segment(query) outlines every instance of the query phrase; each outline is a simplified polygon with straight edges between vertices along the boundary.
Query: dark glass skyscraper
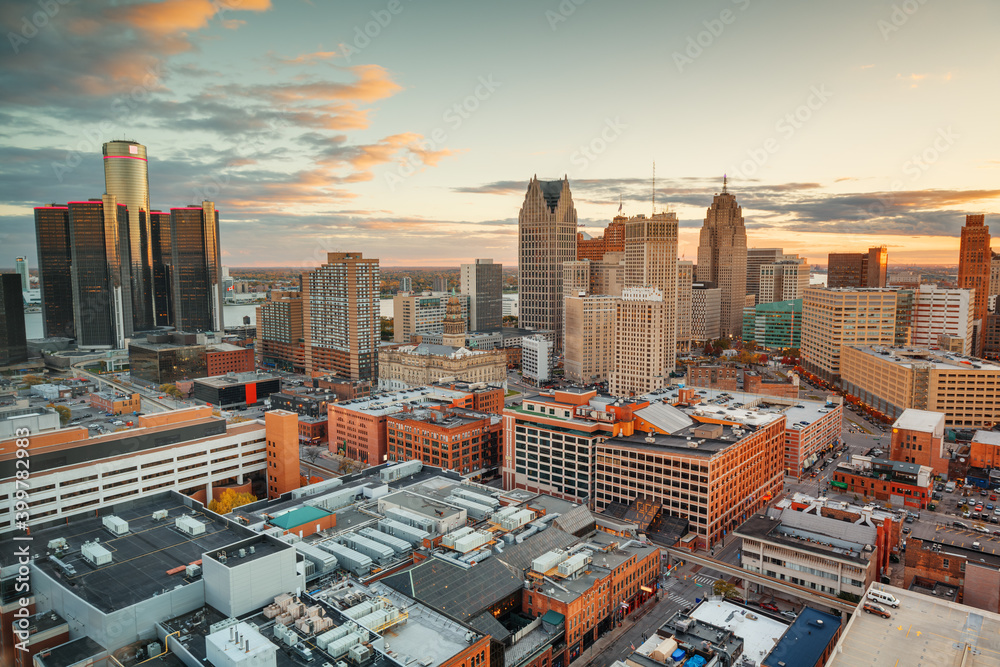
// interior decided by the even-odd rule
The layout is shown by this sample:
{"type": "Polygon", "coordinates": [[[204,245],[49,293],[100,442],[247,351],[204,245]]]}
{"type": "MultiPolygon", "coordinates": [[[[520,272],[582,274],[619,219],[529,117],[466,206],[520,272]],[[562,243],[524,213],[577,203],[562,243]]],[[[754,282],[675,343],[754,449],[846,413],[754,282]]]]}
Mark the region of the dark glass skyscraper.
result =
{"type": "Polygon", "coordinates": [[[4,366],[22,362],[27,360],[27,352],[24,313],[24,304],[22,290],[22,277],[16,273],[2,273],[0,277],[0,366],[4,366]]]}
{"type": "Polygon", "coordinates": [[[101,348],[124,349],[126,338],[132,336],[133,328],[131,292],[123,250],[128,244],[129,218],[126,206],[117,202],[115,196],[105,194],[103,200],[68,202],[71,255],[71,270],[73,303],[77,345],[82,348],[101,348]]]}
{"type": "Polygon", "coordinates": [[[174,326],[181,331],[222,331],[224,327],[222,310],[223,306],[218,215],[213,202],[205,201],[200,207],[171,208],[170,213],[170,235],[172,243],[171,263],[169,269],[174,326]]]}
{"type": "Polygon", "coordinates": [[[150,214],[150,224],[153,267],[154,318],[157,326],[172,326],[173,320],[173,309],[171,295],[171,282],[170,269],[172,258],[171,214],[153,210],[150,214]]]}
{"type": "Polygon", "coordinates": [[[128,211],[128,232],[125,244],[120,253],[122,261],[122,277],[129,285],[132,302],[130,308],[133,319],[132,326],[139,331],[152,329],[154,325],[154,296],[152,266],[152,246],[149,213],[150,209],[146,147],[135,141],[108,141],[103,147],[106,193],[116,197],[118,203],[124,205],[128,211]]]}
{"type": "Polygon", "coordinates": [[[74,320],[69,221],[69,215],[67,206],[52,206],[35,207],[36,242],[39,267],[39,283],[44,322],[44,336],[49,337],[75,338],[75,325],[74,320]]]}

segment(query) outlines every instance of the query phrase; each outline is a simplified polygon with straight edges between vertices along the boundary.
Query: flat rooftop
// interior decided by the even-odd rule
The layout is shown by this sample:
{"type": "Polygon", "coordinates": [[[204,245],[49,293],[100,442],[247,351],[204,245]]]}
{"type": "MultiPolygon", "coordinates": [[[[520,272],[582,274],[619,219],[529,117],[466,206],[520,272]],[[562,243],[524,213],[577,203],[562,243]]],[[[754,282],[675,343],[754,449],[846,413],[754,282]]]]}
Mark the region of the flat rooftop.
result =
{"type": "Polygon", "coordinates": [[[743,606],[724,600],[705,600],[690,613],[691,617],[709,624],[732,631],[737,636],[743,639],[744,643],[743,655],[750,657],[758,665],[773,648],[787,629],[790,623],[782,622],[763,614],[756,613],[743,606]]]}
{"type": "Polygon", "coordinates": [[[443,401],[450,403],[454,400],[462,398],[467,394],[440,387],[422,387],[418,388],[376,394],[370,397],[349,400],[336,403],[335,408],[340,409],[354,411],[375,416],[383,416],[400,412],[402,407],[443,401]]]}
{"type": "MultiPolygon", "coordinates": [[[[71,517],[67,521],[32,533],[36,544],[45,544],[57,538],[65,538],[70,548],[58,558],[75,569],[75,574],[69,575],[45,557],[34,561],[34,566],[106,614],[129,606],[168,589],[196,581],[187,578],[184,571],[172,574],[166,571],[201,560],[204,554],[223,550],[236,543],[255,544],[265,550],[273,547],[266,538],[208,512],[192,509],[179,494],[172,493],[147,497],[114,514],[129,523],[129,533],[117,537],[103,526],[102,518],[112,512],[99,516],[88,513],[71,517]],[[99,566],[93,565],[81,555],[83,543],[96,540],[113,555],[111,563],[99,566]],[[191,536],[175,528],[175,520],[182,515],[194,519],[205,526],[204,534],[191,536]],[[151,515],[158,510],[168,510],[168,518],[154,522],[151,515]]],[[[278,544],[273,550],[293,547],[278,544]]]]}
{"type": "Polygon", "coordinates": [[[890,609],[891,619],[884,619],[873,614],[855,613],[847,625],[827,667],[883,667],[887,665],[962,665],[966,667],[994,666],[1000,663],[1000,615],[953,602],[890,586],[881,586],[900,601],[900,608],[890,609]]]}
{"type": "Polygon", "coordinates": [[[944,413],[909,408],[904,410],[893,424],[893,427],[924,432],[932,432],[937,428],[943,428],[945,417],[944,413]]]}
{"type": "Polygon", "coordinates": [[[241,385],[253,382],[272,380],[279,380],[278,376],[264,373],[250,372],[244,373],[233,373],[224,375],[201,378],[194,380],[195,383],[204,385],[215,388],[223,388],[241,385]]]}
{"type": "Polygon", "coordinates": [[[965,356],[940,350],[931,350],[920,348],[856,346],[849,347],[876,358],[909,368],[928,367],[938,370],[1000,372],[1000,365],[978,358],[965,356]]]}
{"type": "Polygon", "coordinates": [[[876,528],[868,526],[851,524],[838,520],[788,509],[782,511],[780,520],[773,520],[765,514],[756,514],[735,529],[739,535],[766,541],[798,550],[805,551],[829,558],[852,562],[864,566],[870,561],[873,551],[866,551],[864,547],[875,543],[876,528]]]}
{"type": "MultiPolygon", "coordinates": [[[[702,410],[709,417],[714,410],[716,417],[753,425],[754,420],[744,421],[750,415],[783,415],[787,418],[786,430],[798,430],[807,428],[830,412],[840,407],[839,405],[809,399],[776,397],[760,394],[695,387],[687,387],[696,391],[702,400],[699,404],[692,406],[679,406],[685,413],[692,415],[702,410]]],[[[673,389],[668,400],[675,401],[679,399],[679,392],[673,389]]]]}
{"type": "Polygon", "coordinates": [[[750,436],[754,432],[741,429],[741,433],[737,433],[731,425],[723,425],[721,435],[717,438],[708,438],[697,435],[695,432],[701,424],[695,424],[670,434],[653,434],[651,437],[645,434],[634,434],[630,436],[620,436],[606,440],[602,445],[615,447],[669,452],[708,458],[735,445],[744,438],[750,436]],[[697,443],[696,447],[691,443],[697,443]]]}

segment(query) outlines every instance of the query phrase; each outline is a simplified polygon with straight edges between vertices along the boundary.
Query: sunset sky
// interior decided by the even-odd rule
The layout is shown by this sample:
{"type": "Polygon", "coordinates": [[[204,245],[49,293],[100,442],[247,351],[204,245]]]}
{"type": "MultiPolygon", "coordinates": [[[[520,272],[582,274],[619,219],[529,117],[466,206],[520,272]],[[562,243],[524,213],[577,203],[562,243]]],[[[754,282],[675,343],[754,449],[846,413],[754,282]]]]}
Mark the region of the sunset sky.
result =
{"type": "Polygon", "coordinates": [[[598,235],[622,202],[625,215],[651,212],[652,166],[656,162],[656,207],[675,209],[681,220],[681,255],[695,258],[698,229],[725,172],[745,214],[750,247],[780,246],[823,264],[829,251],[852,251],[886,243],[891,264],[957,264],[958,236],[966,213],[983,213],[1000,237],[1000,132],[997,128],[1000,2],[923,0],[812,2],[741,0],[691,2],[579,0],[428,1],[167,0],[163,2],[69,1],[41,20],[37,1],[0,3],[6,43],[0,46],[0,216],[0,266],[12,266],[16,254],[36,258],[32,207],[100,196],[104,190],[101,142],[126,136],[148,146],[151,205],[162,210],[211,198],[221,212],[223,262],[232,266],[312,266],[336,250],[358,250],[387,266],[454,265],[478,256],[515,264],[518,213],[529,178],[569,178],[583,231],[598,235]]]}

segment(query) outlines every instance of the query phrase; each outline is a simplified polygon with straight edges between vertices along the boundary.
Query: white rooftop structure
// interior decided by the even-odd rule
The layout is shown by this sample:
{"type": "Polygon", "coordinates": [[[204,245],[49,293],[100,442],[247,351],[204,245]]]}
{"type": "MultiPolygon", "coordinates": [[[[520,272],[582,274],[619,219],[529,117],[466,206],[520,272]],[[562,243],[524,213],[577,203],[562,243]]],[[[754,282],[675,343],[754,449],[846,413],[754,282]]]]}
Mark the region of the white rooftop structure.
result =
{"type": "Polygon", "coordinates": [[[945,420],[945,415],[942,413],[915,409],[905,409],[900,415],[894,423],[892,427],[903,429],[931,433],[938,437],[943,436],[945,420]]]}
{"type": "Polygon", "coordinates": [[[663,402],[653,402],[648,406],[634,412],[635,415],[649,422],[667,433],[671,433],[692,426],[695,422],[678,408],[663,402]]]}
{"type": "Polygon", "coordinates": [[[756,614],[742,607],[724,600],[706,600],[691,612],[691,617],[716,626],[730,630],[744,641],[744,655],[758,664],[768,655],[790,624],[773,619],[761,614],[756,614]]]}
{"type": "Polygon", "coordinates": [[[1000,445],[1000,432],[979,430],[975,434],[972,440],[972,442],[994,445],[1000,445]]]}

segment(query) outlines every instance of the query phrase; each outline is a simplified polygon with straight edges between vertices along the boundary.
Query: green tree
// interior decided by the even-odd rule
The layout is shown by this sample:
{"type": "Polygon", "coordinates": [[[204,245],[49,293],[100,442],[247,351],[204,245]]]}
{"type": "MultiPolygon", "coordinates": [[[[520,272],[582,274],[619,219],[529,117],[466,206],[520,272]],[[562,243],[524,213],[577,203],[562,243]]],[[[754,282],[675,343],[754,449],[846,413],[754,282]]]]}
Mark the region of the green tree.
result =
{"type": "Polygon", "coordinates": [[[392,341],[394,336],[394,318],[382,317],[380,319],[380,336],[382,341],[392,341]]]}
{"type": "Polygon", "coordinates": [[[845,591],[843,591],[836,596],[839,598],[852,603],[856,603],[860,601],[861,597],[859,595],[845,591]]]}
{"type": "Polygon", "coordinates": [[[713,593],[716,595],[721,595],[728,599],[736,599],[742,597],[737,587],[724,579],[719,579],[713,583],[713,593]]]}

